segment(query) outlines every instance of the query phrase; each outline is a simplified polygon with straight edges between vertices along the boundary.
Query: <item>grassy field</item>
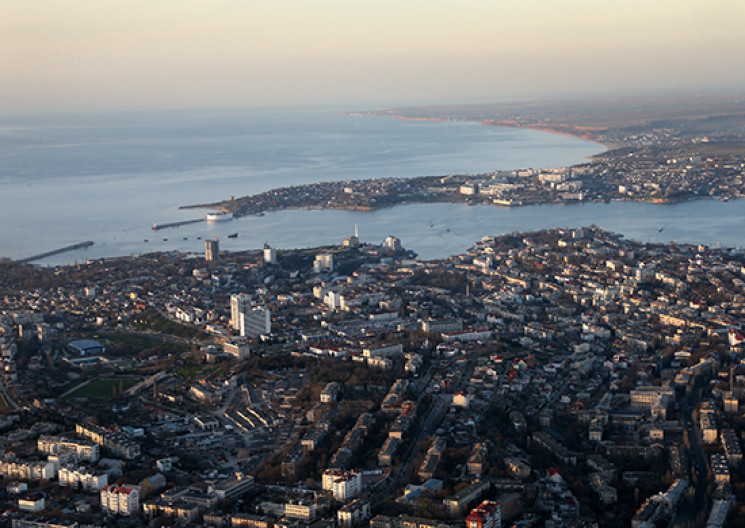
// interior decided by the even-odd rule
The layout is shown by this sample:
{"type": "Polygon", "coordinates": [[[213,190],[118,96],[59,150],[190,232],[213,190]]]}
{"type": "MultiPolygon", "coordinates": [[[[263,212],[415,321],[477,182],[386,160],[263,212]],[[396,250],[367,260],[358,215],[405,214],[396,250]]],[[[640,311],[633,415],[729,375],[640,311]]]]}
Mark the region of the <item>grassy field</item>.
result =
{"type": "Polygon", "coordinates": [[[140,380],[134,379],[126,379],[122,380],[116,379],[99,379],[91,382],[70,394],[67,398],[77,398],[104,399],[119,395],[122,391],[126,391],[130,387],[136,384],[140,380]]]}

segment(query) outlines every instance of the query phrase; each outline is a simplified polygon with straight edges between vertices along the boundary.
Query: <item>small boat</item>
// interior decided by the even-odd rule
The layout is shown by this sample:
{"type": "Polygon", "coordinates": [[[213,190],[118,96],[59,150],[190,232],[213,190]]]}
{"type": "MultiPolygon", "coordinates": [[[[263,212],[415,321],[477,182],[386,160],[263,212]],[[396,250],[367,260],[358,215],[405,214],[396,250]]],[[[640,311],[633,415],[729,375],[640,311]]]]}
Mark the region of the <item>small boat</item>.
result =
{"type": "Polygon", "coordinates": [[[236,232],[237,233],[232,233],[228,235],[228,238],[236,238],[238,237],[238,233],[236,232]]]}
{"type": "Polygon", "coordinates": [[[202,238],[203,237],[199,236],[198,235],[197,240],[201,240],[202,238]]]}
{"type": "Polygon", "coordinates": [[[164,238],[161,240],[165,241],[168,241],[168,238],[164,238]]]}
{"type": "Polygon", "coordinates": [[[146,243],[150,241],[148,239],[144,239],[145,244],[146,243]]]}
{"type": "Polygon", "coordinates": [[[183,237],[183,240],[188,240],[188,237],[183,237]]]}

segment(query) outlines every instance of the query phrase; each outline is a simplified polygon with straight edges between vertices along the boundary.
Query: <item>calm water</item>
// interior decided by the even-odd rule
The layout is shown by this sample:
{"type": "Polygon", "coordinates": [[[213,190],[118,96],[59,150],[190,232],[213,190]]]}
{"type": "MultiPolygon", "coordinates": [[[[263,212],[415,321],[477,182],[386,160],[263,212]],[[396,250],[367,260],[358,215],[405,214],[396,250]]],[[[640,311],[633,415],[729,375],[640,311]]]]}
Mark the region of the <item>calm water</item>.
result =
{"type": "MultiPolygon", "coordinates": [[[[192,238],[213,234],[208,225],[153,233],[150,225],[204,216],[205,211],[178,211],[178,205],[216,201],[288,185],[319,181],[480,172],[504,168],[559,166],[579,162],[602,149],[599,145],[555,134],[486,127],[472,123],[429,123],[335,115],[335,111],[318,109],[226,112],[184,112],[0,118],[0,256],[19,258],[87,240],[96,242],[87,252],[71,253],[47,259],[45,263],[69,262],[86,257],[114,256],[168,249],[199,250],[201,243],[192,238]]],[[[292,234],[276,231],[269,219],[259,234],[247,223],[236,223],[228,229],[250,232],[261,240],[279,241],[292,234]]],[[[312,244],[313,240],[298,239],[296,245],[312,244]]],[[[240,242],[249,242],[242,232],[240,242]]]]}
{"type": "Polygon", "coordinates": [[[414,204],[372,212],[324,211],[285,211],[213,225],[202,223],[153,232],[150,225],[204,216],[205,210],[178,211],[178,205],[214,201],[282,186],[319,181],[482,172],[499,169],[560,166],[577,163],[602,149],[596,144],[564,136],[535,131],[493,128],[471,123],[409,122],[397,120],[340,116],[329,110],[163,113],[0,119],[0,256],[18,258],[86,240],[95,241],[94,247],[45,259],[42,264],[68,263],[87,258],[125,255],[164,250],[203,251],[203,242],[196,237],[219,236],[222,249],[235,250],[260,247],[266,240],[279,249],[340,242],[358,223],[362,240],[376,243],[392,233],[423,258],[438,258],[461,252],[484,235],[540,228],[597,224],[641,240],[742,245],[744,202],[703,201],[666,206],[624,203],[529,207],[512,209],[446,204],[414,204]],[[233,232],[240,234],[236,239],[225,238],[233,232]]]}

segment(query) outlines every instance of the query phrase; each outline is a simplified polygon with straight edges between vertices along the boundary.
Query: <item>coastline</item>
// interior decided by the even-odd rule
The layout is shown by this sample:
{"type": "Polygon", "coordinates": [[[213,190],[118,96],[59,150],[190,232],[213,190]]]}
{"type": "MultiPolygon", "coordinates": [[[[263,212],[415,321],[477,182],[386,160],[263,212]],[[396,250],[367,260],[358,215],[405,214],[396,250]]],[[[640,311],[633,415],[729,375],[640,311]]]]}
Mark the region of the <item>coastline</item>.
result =
{"type": "MultiPolygon", "coordinates": [[[[582,205],[614,201],[655,205],[672,205],[689,202],[705,203],[710,202],[719,206],[716,201],[740,201],[745,195],[726,181],[717,185],[718,189],[695,187],[693,193],[685,195],[686,187],[678,185],[678,189],[666,189],[673,176],[665,181],[665,176],[658,179],[650,177],[652,171],[673,175],[678,170],[677,183],[687,183],[689,175],[695,176],[696,171],[706,179],[710,173],[718,177],[729,166],[741,167],[742,160],[731,154],[730,144],[736,144],[735,140],[726,135],[726,142],[713,136],[711,142],[701,144],[701,156],[699,161],[678,161],[678,165],[665,163],[665,158],[687,156],[695,149],[700,148],[697,144],[690,141],[690,135],[677,134],[653,137],[654,130],[650,128],[640,130],[636,129],[629,133],[644,134],[643,138],[646,143],[628,141],[623,143],[624,148],[618,151],[594,160],[591,156],[593,148],[607,143],[591,144],[585,138],[601,138],[621,141],[623,137],[616,134],[606,135],[601,127],[591,127],[587,129],[563,127],[555,127],[550,124],[536,124],[532,113],[527,122],[520,117],[514,120],[494,119],[466,119],[470,116],[489,117],[486,113],[477,108],[472,111],[450,114],[417,117],[417,113],[424,113],[432,114],[432,109],[425,109],[421,112],[416,109],[412,109],[413,116],[407,115],[409,110],[398,111],[390,110],[391,114],[374,116],[377,117],[392,117],[404,121],[424,122],[431,121],[432,125],[423,124],[404,127],[391,124],[368,124],[359,118],[353,119],[341,118],[341,122],[365,129],[370,128],[376,131],[384,131],[394,129],[402,129],[402,134],[417,135],[424,133],[426,138],[431,126],[433,133],[433,137],[448,136],[448,127],[455,127],[456,132],[460,126],[457,122],[467,122],[472,123],[467,133],[459,137],[478,139],[482,148],[469,158],[453,157],[444,158],[439,151],[430,149],[431,159],[425,170],[402,172],[404,177],[417,179],[416,174],[436,174],[441,173],[439,169],[452,171],[464,166],[468,159],[489,161],[479,165],[488,171],[490,166],[496,167],[507,166],[498,161],[508,158],[493,157],[483,157],[485,152],[499,145],[501,134],[506,138],[522,136],[515,132],[502,132],[490,133],[473,125],[489,126],[552,132],[553,133],[584,140],[576,143],[535,134],[535,141],[528,141],[524,144],[532,146],[512,167],[531,166],[530,158],[542,154],[545,145],[549,147],[554,144],[561,146],[567,145],[568,152],[572,152],[572,145],[578,145],[577,156],[565,156],[556,160],[534,163],[533,166],[557,167],[568,166],[578,160],[583,160],[576,174],[580,174],[584,165],[600,167],[605,173],[619,171],[621,178],[605,180],[609,184],[616,185],[602,198],[592,197],[586,192],[583,201],[571,201],[562,197],[551,196],[546,192],[530,197],[530,201],[510,200],[508,196],[502,201],[490,203],[490,209],[496,210],[519,209],[529,209],[529,205],[582,205]],[[641,191],[617,192],[618,184],[627,185],[628,179],[624,180],[623,173],[635,176],[638,182],[656,182],[660,184],[654,188],[644,186],[641,191]],[[683,141],[687,141],[690,146],[686,154],[682,149],[674,150],[683,141]],[[693,171],[688,168],[687,174],[682,174],[690,164],[694,164],[693,171]],[[449,160],[455,161],[445,169],[445,164],[449,160]],[[649,169],[646,173],[643,166],[646,162],[649,169]],[[495,144],[492,135],[498,136],[495,144]],[[636,172],[636,167],[640,168],[641,172],[636,172]],[[708,163],[712,160],[706,158],[714,158],[713,163],[708,163]],[[635,167],[635,160],[640,160],[635,167]]],[[[212,227],[206,229],[201,226],[191,228],[183,227],[177,234],[154,235],[151,229],[152,222],[166,223],[181,219],[197,218],[202,213],[188,214],[185,210],[176,214],[175,209],[180,204],[192,204],[182,206],[183,209],[198,208],[206,209],[231,210],[235,204],[227,204],[224,199],[237,190],[233,185],[242,183],[242,171],[239,166],[237,170],[225,171],[228,176],[217,194],[213,191],[208,203],[193,204],[190,199],[196,195],[206,197],[204,193],[193,193],[181,192],[175,196],[174,204],[165,210],[157,209],[158,205],[153,199],[153,204],[148,203],[148,208],[140,207],[135,214],[123,213],[117,216],[117,224],[112,221],[99,223],[92,221],[72,230],[71,240],[63,237],[53,237],[43,230],[41,240],[34,237],[27,237],[17,244],[17,248],[26,248],[11,254],[13,258],[22,258],[48,248],[54,248],[89,238],[97,244],[88,250],[76,252],[75,259],[84,259],[91,255],[125,255],[149,251],[156,248],[177,247],[198,247],[201,241],[195,244],[193,240],[197,237],[211,236],[218,232],[212,227]],[[92,224],[96,226],[95,236],[79,236],[74,233],[86,233],[92,224]]],[[[468,197],[464,196],[455,199],[461,179],[452,182],[449,196],[408,196],[398,201],[389,200],[385,203],[362,204],[368,200],[360,199],[356,205],[349,200],[344,203],[316,201],[312,204],[293,206],[265,207],[258,211],[241,213],[237,216],[261,215],[262,211],[271,212],[280,212],[286,209],[317,211],[326,210],[352,213],[359,211],[356,217],[363,223],[367,222],[366,218],[370,218],[372,223],[376,211],[383,210],[389,211],[402,204],[453,203],[471,204],[478,201],[485,194],[468,197]]],[[[316,171],[304,175],[307,181],[322,181],[331,178],[336,178],[336,173],[316,171]]],[[[39,189],[24,187],[17,196],[32,198],[38,200],[39,189]]],[[[262,186],[248,187],[247,192],[259,192],[265,189],[264,185],[276,185],[284,180],[265,179],[262,186]]],[[[180,186],[180,179],[177,186],[158,184],[157,189],[166,189],[176,192],[189,189],[188,185],[180,186]]],[[[488,185],[486,181],[487,176],[497,182],[505,181],[505,172],[485,174],[484,186],[488,185]]],[[[349,169],[346,177],[371,178],[373,170],[359,173],[349,169]]],[[[568,179],[578,178],[584,181],[583,187],[592,184],[593,174],[578,177],[574,174],[568,174],[568,179]]],[[[264,229],[270,239],[274,239],[276,227],[268,224],[264,229]]],[[[134,186],[121,186],[118,190],[129,192],[128,196],[135,196],[134,186]]],[[[604,115],[591,114],[590,120],[591,124],[597,124],[604,115]]],[[[383,176],[395,174],[395,170],[386,168],[377,172],[383,176]]],[[[537,174],[542,171],[536,170],[533,177],[522,176],[524,182],[530,180],[537,182],[537,174]]],[[[73,260],[72,256],[56,257],[47,260],[51,261],[73,260]]],[[[248,233],[241,231],[239,243],[245,243],[248,233]]],[[[221,228],[220,236],[224,238],[232,232],[221,228]]],[[[260,220],[254,216],[245,222],[252,225],[260,220]]],[[[556,114],[546,114],[548,123],[556,119],[556,114]]],[[[479,175],[476,173],[462,175],[464,180],[479,175]]],[[[361,198],[365,198],[365,191],[356,191],[361,198]]],[[[559,219],[564,213],[554,213],[550,214],[559,219]]],[[[510,217],[523,218],[522,214],[511,214],[510,217]]],[[[384,212],[383,215],[395,214],[401,215],[409,213],[394,213],[384,212]]],[[[224,241],[228,248],[235,242],[224,241]]],[[[153,177],[148,180],[142,179],[144,184],[149,184],[153,177]]],[[[498,117],[512,117],[503,112],[498,117]]],[[[349,115],[363,116],[368,114],[350,113],[349,115]]],[[[395,226],[390,226],[389,231],[396,232],[395,226]]],[[[584,124],[583,116],[579,115],[578,120],[584,124]]],[[[716,207],[712,205],[707,210],[714,211],[716,207]]],[[[214,175],[221,175],[220,171],[214,170],[214,175]]],[[[660,213],[655,216],[665,216],[669,213],[660,213]]],[[[520,179],[512,175],[512,182],[520,179]]],[[[692,185],[701,186],[700,180],[692,185]]],[[[329,146],[339,151],[339,146],[329,146]]],[[[295,178],[301,186],[302,179],[295,178]]],[[[290,189],[296,186],[288,182],[290,189]]],[[[237,225],[233,230],[238,230],[242,227],[237,225]]],[[[479,163],[474,162],[472,166],[478,167],[479,163]]],[[[545,188],[551,187],[544,181],[545,188]]],[[[562,209],[570,210],[574,208],[567,207],[562,209]]],[[[673,215],[674,207],[669,208],[673,215]]],[[[612,126],[620,125],[617,121],[612,126]]],[[[376,195],[368,194],[368,198],[376,195]]],[[[654,208],[661,210],[668,208],[654,208]]],[[[334,179],[330,181],[342,181],[334,179]]]]}
{"type": "MultiPolygon", "coordinates": [[[[246,209],[246,201],[257,200],[264,195],[297,193],[303,192],[308,196],[318,195],[325,187],[339,185],[339,181],[322,181],[288,187],[277,187],[258,194],[248,195],[217,202],[181,205],[178,209],[209,209],[224,212],[232,212],[236,218],[286,210],[320,210],[375,211],[408,203],[462,203],[468,205],[486,205],[508,208],[515,208],[542,205],[571,205],[587,203],[607,203],[611,201],[617,201],[666,205],[708,199],[722,200],[722,196],[698,196],[685,193],[671,196],[651,196],[647,195],[634,197],[611,195],[598,196],[591,199],[570,199],[554,197],[549,198],[510,200],[495,199],[489,202],[477,201],[458,193],[421,197],[407,196],[380,204],[364,203],[333,203],[329,201],[322,204],[306,202],[285,205],[261,206],[246,209]]],[[[590,164],[602,158],[603,154],[622,145],[607,142],[603,143],[596,133],[609,129],[598,126],[556,125],[521,123],[516,120],[494,119],[461,119],[453,118],[408,116],[398,113],[356,112],[337,112],[336,115],[364,117],[388,117],[405,121],[424,122],[464,122],[477,123],[485,126],[522,129],[553,133],[596,143],[607,150],[590,157],[590,164]]],[[[433,179],[442,179],[447,177],[441,176],[417,176],[405,178],[388,178],[391,181],[403,181],[415,184],[433,179]]],[[[369,185],[387,178],[368,178],[352,182],[357,185],[369,185]]],[[[586,165],[584,162],[558,168],[564,170],[586,165]]],[[[485,178],[489,173],[471,175],[475,178],[485,178]]]]}
{"type": "MultiPolygon", "coordinates": [[[[631,199],[620,197],[581,201],[565,201],[561,200],[549,201],[502,203],[496,202],[489,204],[463,201],[449,200],[421,201],[406,201],[375,206],[317,205],[303,205],[263,209],[259,211],[245,213],[233,212],[235,218],[242,218],[252,216],[262,216],[269,213],[294,210],[301,211],[315,211],[332,210],[356,212],[373,212],[405,205],[424,204],[447,204],[478,205],[508,209],[558,205],[565,206],[619,202],[646,204],[661,206],[700,201],[730,201],[711,196],[688,196],[684,197],[672,197],[664,198],[652,197],[636,199],[631,199]]],[[[199,204],[180,206],[179,209],[206,209],[221,210],[229,212],[220,202],[216,204],[199,204]]],[[[744,199],[738,197],[733,200],[739,200],[744,199]]]]}
{"type": "MultiPolygon", "coordinates": [[[[407,116],[399,113],[379,113],[375,111],[369,112],[337,112],[337,115],[365,117],[377,117],[398,119],[403,121],[420,122],[464,122],[477,123],[485,126],[533,130],[563,135],[596,143],[602,146],[607,151],[620,147],[624,145],[607,142],[591,132],[608,131],[607,127],[560,124],[553,125],[543,124],[521,123],[517,120],[507,119],[480,119],[407,116]]],[[[596,157],[603,153],[591,156],[596,157]]]]}
{"type": "MultiPolygon", "coordinates": [[[[260,196],[281,191],[288,192],[295,189],[317,190],[318,186],[336,183],[332,181],[321,181],[290,187],[276,187],[262,193],[247,195],[216,202],[180,205],[178,210],[197,209],[210,209],[223,212],[230,212],[239,217],[287,209],[334,209],[354,211],[373,211],[406,203],[435,203],[464,202],[449,195],[441,199],[427,200],[407,199],[397,202],[378,205],[364,204],[336,204],[316,205],[308,203],[283,207],[271,207],[242,211],[241,203],[260,196]]],[[[590,156],[591,161],[608,151],[609,145],[600,142],[587,132],[582,134],[568,130],[546,126],[537,126],[521,124],[514,120],[474,119],[459,119],[455,118],[407,116],[399,113],[353,112],[336,112],[335,115],[360,117],[385,117],[414,122],[450,122],[477,123],[484,126],[522,129],[553,133],[595,143],[607,150],[590,156]]],[[[491,204],[500,207],[519,207],[531,205],[565,204],[566,200],[546,200],[537,202],[523,200],[513,203],[495,202],[491,204]]],[[[412,176],[404,179],[412,182],[425,178],[432,178],[428,176],[412,176]]],[[[382,178],[367,178],[356,182],[372,182],[382,178]]],[[[605,129],[601,127],[578,127],[586,129],[605,129]]],[[[583,164],[579,163],[562,167],[567,168],[583,164]]],[[[501,171],[498,167],[495,171],[501,171]]]]}

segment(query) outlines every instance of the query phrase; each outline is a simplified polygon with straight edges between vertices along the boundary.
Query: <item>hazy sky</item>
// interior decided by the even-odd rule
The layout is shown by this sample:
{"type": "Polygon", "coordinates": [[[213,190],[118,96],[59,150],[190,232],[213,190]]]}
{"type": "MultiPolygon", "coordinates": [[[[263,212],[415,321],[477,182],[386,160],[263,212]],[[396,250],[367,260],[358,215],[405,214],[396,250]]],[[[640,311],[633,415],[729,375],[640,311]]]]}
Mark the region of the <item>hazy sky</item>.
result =
{"type": "Polygon", "coordinates": [[[0,7],[0,110],[5,112],[74,109],[262,106],[316,104],[344,107],[449,102],[486,102],[518,97],[628,91],[729,89],[745,87],[745,3],[741,0],[390,0],[79,0],[2,0],[0,7]]]}

